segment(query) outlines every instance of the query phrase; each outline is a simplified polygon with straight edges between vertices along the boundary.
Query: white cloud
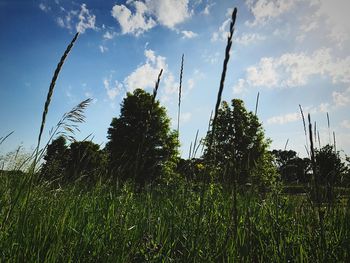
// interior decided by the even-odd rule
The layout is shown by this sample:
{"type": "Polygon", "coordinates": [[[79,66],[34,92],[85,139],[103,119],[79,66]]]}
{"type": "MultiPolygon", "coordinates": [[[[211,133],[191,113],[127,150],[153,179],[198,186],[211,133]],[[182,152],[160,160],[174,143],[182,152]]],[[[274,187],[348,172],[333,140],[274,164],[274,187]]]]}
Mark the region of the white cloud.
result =
{"type": "Polygon", "coordinates": [[[273,18],[275,18],[291,10],[298,1],[296,0],[247,0],[246,2],[247,6],[250,10],[254,17],[254,21],[250,22],[248,21],[245,23],[249,26],[256,26],[260,24],[261,25],[265,24],[266,22],[273,18]]]}
{"type": "Polygon", "coordinates": [[[350,129],[350,120],[344,120],[341,122],[341,126],[347,129],[350,129]]]}
{"type": "Polygon", "coordinates": [[[155,16],[160,24],[170,28],[174,28],[178,24],[184,22],[190,15],[188,7],[189,0],[146,0],[147,5],[151,11],[155,16]]]}
{"type": "Polygon", "coordinates": [[[147,0],[143,1],[127,1],[126,4],[132,4],[135,9],[134,15],[132,12],[126,5],[114,5],[112,9],[112,16],[119,22],[123,34],[131,34],[138,36],[154,27],[157,23],[172,29],[174,29],[176,25],[186,20],[190,15],[188,8],[188,0],[147,0]]]}
{"type": "Polygon", "coordinates": [[[212,35],[211,40],[212,42],[221,41],[227,41],[228,33],[228,29],[231,19],[232,18],[229,18],[225,20],[219,28],[218,31],[214,32],[212,35]]]}
{"type": "Polygon", "coordinates": [[[133,34],[137,36],[150,29],[154,27],[157,23],[150,17],[146,17],[148,10],[147,6],[143,2],[137,1],[133,2],[133,3],[136,10],[134,15],[125,5],[117,5],[113,6],[111,13],[114,18],[119,22],[123,34],[133,34]]]}
{"type": "Polygon", "coordinates": [[[207,62],[211,64],[215,64],[218,63],[220,57],[220,53],[218,52],[213,53],[215,54],[211,54],[207,52],[204,52],[203,56],[202,54],[202,58],[203,58],[205,62],[207,62]]]}
{"type": "Polygon", "coordinates": [[[305,53],[286,53],[281,56],[276,58],[272,57],[263,57],[256,66],[254,65],[247,68],[245,81],[250,86],[261,86],[271,88],[282,87],[294,87],[307,85],[310,77],[316,75],[329,77],[333,83],[350,83],[350,56],[343,59],[336,59],[332,57],[329,49],[324,49],[322,48],[309,55],[305,53]]]}
{"type": "Polygon", "coordinates": [[[104,53],[108,51],[108,48],[102,45],[99,45],[99,50],[100,48],[101,53],[104,53]]]}
{"type": "Polygon", "coordinates": [[[204,9],[201,13],[205,15],[210,15],[210,8],[216,4],[214,3],[209,3],[211,4],[207,4],[204,9]]]}
{"type": "Polygon", "coordinates": [[[234,39],[234,43],[239,43],[237,44],[245,45],[245,46],[250,44],[255,43],[259,41],[262,41],[266,39],[266,37],[257,33],[245,33],[247,34],[242,34],[242,35],[237,37],[234,39]]]}
{"type": "Polygon", "coordinates": [[[106,31],[103,36],[104,39],[106,40],[110,40],[114,38],[116,34],[115,32],[106,31]]]}
{"type": "Polygon", "coordinates": [[[81,7],[80,11],[76,10],[73,10],[67,11],[62,7],[61,11],[65,13],[64,15],[56,18],[56,22],[60,27],[72,30],[74,24],[77,31],[78,32],[83,33],[88,29],[98,30],[95,24],[96,22],[96,16],[90,13],[90,12],[87,8],[86,4],[82,4],[81,7]]]}
{"type": "Polygon", "coordinates": [[[245,90],[246,86],[246,81],[243,79],[239,79],[237,84],[233,87],[233,93],[236,94],[240,94],[245,90]]]}
{"type": "Polygon", "coordinates": [[[301,113],[296,112],[294,113],[290,113],[283,115],[275,116],[268,119],[267,122],[269,124],[284,124],[297,121],[297,120],[301,119],[300,114],[301,113]]]}
{"type": "Polygon", "coordinates": [[[259,86],[274,87],[278,85],[279,76],[278,75],[274,59],[272,58],[262,58],[257,66],[252,66],[247,68],[246,73],[247,71],[247,83],[253,86],[259,86]]]}
{"type": "Polygon", "coordinates": [[[41,3],[40,2],[39,7],[42,11],[47,12],[50,10],[51,10],[51,8],[43,3],[41,3]]]}
{"type": "MultiPolygon", "coordinates": [[[[288,113],[283,115],[274,116],[268,119],[267,122],[269,124],[284,124],[301,120],[301,114],[298,110],[297,112],[288,113]]],[[[304,107],[304,114],[310,113],[311,114],[325,113],[330,111],[330,104],[328,103],[321,103],[320,105],[316,106],[310,106],[304,107]]]]}
{"type": "Polygon", "coordinates": [[[315,9],[312,15],[307,16],[303,19],[303,23],[300,28],[304,35],[309,32],[316,31],[320,34],[327,36],[331,40],[339,46],[343,46],[344,42],[350,39],[349,33],[350,31],[350,23],[348,23],[348,11],[350,8],[350,2],[347,0],[335,0],[331,1],[327,0],[316,0],[310,3],[310,7],[315,9]]]}
{"type": "Polygon", "coordinates": [[[187,38],[189,39],[194,38],[198,36],[198,34],[191,31],[188,31],[184,30],[180,32],[183,34],[183,38],[187,38]]]}
{"type": "Polygon", "coordinates": [[[95,15],[91,15],[89,10],[87,9],[86,4],[83,4],[82,3],[80,12],[78,16],[79,20],[79,22],[76,26],[77,33],[78,32],[83,33],[87,30],[85,29],[92,29],[96,30],[95,21],[96,21],[96,17],[95,15]]]}
{"type": "Polygon", "coordinates": [[[138,88],[146,89],[149,88],[153,88],[158,75],[162,68],[164,72],[164,74],[167,69],[167,65],[165,61],[165,57],[160,56],[156,56],[154,50],[147,49],[144,53],[146,58],[146,62],[142,65],[141,65],[127,77],[125,78],[124,83],[129,91],[132,91],[138,88]]]}
{"type": "Polygon", "coordinates": [[[63,28],[64,26],[65,28],[65,24],[63,18],[59,17],[56,19],[58,25],[63,28]]]}
{"type": "Polygon", "coordinates": [[[343,92],[337,92],[335,91],[332,93],[333,101],[336,107],[349,106],[350,106],[350,87],[343,92]]]}
{"type": "Polygon", "coordinates": [[[111,74],[108,78],[104,78],[103,81],[104,87],[106,90],[107,96],[108,96],[110,100],[114,100],[116,96],[120,94],[121,90],[123,89],[123,85],[117,81],[112,82],[112,78],[111,74]]]}

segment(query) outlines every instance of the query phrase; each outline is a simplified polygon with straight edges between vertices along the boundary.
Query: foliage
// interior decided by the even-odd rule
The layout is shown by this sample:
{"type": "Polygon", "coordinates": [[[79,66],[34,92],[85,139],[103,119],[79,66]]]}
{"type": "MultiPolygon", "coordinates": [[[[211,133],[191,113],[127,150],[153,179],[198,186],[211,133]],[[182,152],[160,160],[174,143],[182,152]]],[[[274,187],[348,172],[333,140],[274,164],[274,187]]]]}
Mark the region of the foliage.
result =
{"type": "Polygon", "coordinates": [[[256,188],[259,192],[266,192],[271,191],[280,190],[281,185],[280,184],[279,175],[276,168],[273,163],[273,155],[269,152],[265,151],[262,157],[263,158],[259,158],[252,172],[252,186],[256,188]]]}
{"type": "Polygon", "coordinates": [[[53,140],[47,147],[46,153],[43,158],[46,162],[42,165],[41,174],[44,179],[51,180],[59,178],[63,176],[67,165],[68,148],[66,140],[64,136],[60,136],[53,140]]]}
{"type": "Polygon", "coordinates": [[[61,136],[51,142],[53,143],[48,145],[46,153],[44,157],[45,162],[42,167],[41,174],[45,180],[51,180],[60,179],[60,182],[67,182],[75,180],[82,176],[88,177],[91,181],[94,176],[101,172],[106,165],[107,161],[104,152],[100,150],[98,145],[90,141],[76,141],[67,146],[65,137],[61,136]]]}
{"type": "Polygon", "coordinates": [[[346,165],[342,161],[340,157],[339,152],[335,152],[332,145],[327,145],[315,151],[315,156],[317,171],[319,178],[319,182],[324,185],[334,186],[336,185],[340,185],[342,181],[344,174],[346,171],[346,165]]]}
{"type": "MultiPolygon", "coordinates": [[[[225,174],[230,175],[226,180],[232,180],[232,175],[236,175],[239,183],[244,183],[248,181],[253,170],[259,161],[263,157],[269,143],[269,141],[264,138],[264,131],[256,115],[247,111],[242,100],[237,99],[233,99],[230,106],[225,100],[222,104],[218,112],[216,127],[211,152],[206,151],[205,155],[205,159],[219,169],[218,174],[222,173],[226,170],[225,174]]],[[[206,143],[208,147],[208,142],[212,132],[209,131],[206,137],[206,143]]]]}
{"type": "Polygon", "coordinates": [[[88,180],[97,179],[92,177],[98,176],[101,173],[105,174],[105,168],[107,164],[107,160],[104,152],[100,150],[98,145],[90,141],[85,141],[77,142],[79,141],[71,143],[69,151],[69,156],[67,161],[67,165],[66,176],[68,180],[76,179],[82,176],[87,177],[88,180]]]}
{"type": "Polygon", "coordinates": [[[281,176],[282,181],[287,184],[296,182],[305,183],[309,183],[311,178],[310,177],[310,158],[302,158],[298,157],[296,152],[292,150],[273,150],[272,153],[275,159],[275,164],[281,176]]]}
{"type": "Polygon", "coordinates": [[[347,170],[345,163],[343,163],[340,157],[339,152],[335,152],[334,148],[330,145],[327,145],[315,151],[316,173],[317,181],[320,185],[324,186],[320,197],[327,200],[327,202],[331,203],[335,200],[336,196],[334,189],[335,186],[341,186],[346,176],[347,170]]]}
{"type": "Polygon", "coordinates": [[[150,181],[160,176],[163,170],[174,161],[177,155],[178,140],[176,132],[170,130],[170,121],[167,116],[165,108],[159,105],[159,101],[155,101],[152,95],[140,89],[136,89],[133,93],[128,93],[121,106],[121,113],[119,117],[113,119],[108,130],[108,137],[109,141],[106,146],[106,149],[109,154],[110,167],[112,174],[117,175],[121,180],[130,179],[134,179],[137,184],[143,184],[147,181],[150,181]]]}

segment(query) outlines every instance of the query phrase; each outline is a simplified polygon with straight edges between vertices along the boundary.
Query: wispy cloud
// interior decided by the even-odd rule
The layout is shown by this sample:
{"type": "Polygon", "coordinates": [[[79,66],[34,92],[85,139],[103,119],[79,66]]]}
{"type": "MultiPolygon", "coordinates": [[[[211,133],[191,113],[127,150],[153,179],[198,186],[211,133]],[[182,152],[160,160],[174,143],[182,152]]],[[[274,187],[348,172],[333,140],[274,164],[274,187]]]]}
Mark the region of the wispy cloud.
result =
{"type": "Polygon", "coordinates": [[[183,38],[185,38],[189,39],[197,37],[198,35],[199,34],[195,33],[192,31],[190,31],[184,30],[180,32],[183,34],[183,38]]]}
{"type": "Polygon", "coordinates": [[[301,37],[305,37],[309,32],[316,32],[320,34],[325,36],[334,43],[341,47],[344,43],[350,39],[350,25],[348,22],[348,11],[350,8],[350,2],[347,0],[336,0],[332,1],[324,0],[316,0],[314,1],[310,1],[309,6],[312,10],[311,15],[306,16],[302,19],[302,23],[300,27],[302,33],[301,37]]]}
{"type": "Polygon", "coordinates": [[[108,50],[109,49],[105,46],[101,45],[99,45],[100,52],[103,53],[107,52],[108,50]]]}
{"type": "Polygon", "coordinates": [[[87,8],[86,4],[83,4],[82,3],[80,12],[78,16],[79,20],[79,22],[76,26],[77,33],[78,32],[83,33],[88,29],[92,29],[96,30],[95,21],[96,23],[96,16],[92,14],[90,14],[90,12],[87,8]]]}
{"type": "Polygon", "coordinates": [[[256,43],[260,41],[262,41],[266,39],[266,37],[260,34],[256,33],[245,33],[235,38],[234,42],[242,45],[246,46],[250,44],[256,43]]]}
{"type": "Polygon", "coordinates": [[[350,87],[344,91],[342,92],[334,91],[332,94],[333,101],[336,107],[350,106],[350,87]]]}
{"type": "Polygon", "coordinates": [[[205,15],[210,15],[210,9],[216,4],[214,3],[207,3],[204,9],[201,13],[205,15]]]}
{"type": "Polygon", "coordinates": [[[295,112],[294,113],[290,113],[282,115],[274,116],[268,119],[267,122],[269,124],[284,124],[296,121],[300,119],[301,119],[300,114],[301,113],[295,112]]]}
{"type": "Polygon", "coordinates": [[[92,14],[90,10],[87,7],[85,3],[80,6],[80,10],[73,10],[67,11],[65,8],[61,7],[61,12],[64,13],[64,14],[57,17],[56,20],[57,23],[60,27],[65,28],[71,30],[75,28],[77,32],[83,33],[88,29],[90,29],[97,30],[96,23],[96,16],[92,14]]]}
{"type": "Polygon", "coordinates": [[[45,3],[41,3],[40,2],[39,7],[42,11],[47,12],[52,9],[51,8],[51,7],[44,4],[45,3]]]}
{"type": "Polygon", "coordinates": [[[305,86],[309,81],[310,77],[316,75],[329,77],[334,84],[339,83],[350,84],[350,56],[342,59],[336,59],[331,53],[330,49],[321,48],[309,54],[303,52],[299,53],[286,53],[279,57],[265,57],[261,58],[258,64],[251,66],[246,69],[246,77],[240,80],[239,87],[246,86],[274,88],[296,87],[305,86]]]}
{"type": "Polygon", "coordinates": [[[247,0],[246,2],[247,6],[250,10],[254,17],[254,21],[248,21],[247,20],[246,25],[251,26],[263,25],[264,24],[268,21],[281,15],[291,10],[299,0],[277,0],[279,1],[272,0],[247,0]]]}
{"type": "Polygon", "coordinates": [[[108,40],[109,40],[113,39],[116,35],[116,33],[111,31],[106,31],[103,35],[103,39],[108,40]]]}
{"type": "Polygon", "coordinates": [[[110,76],[103,79],[103,84],[107,94],[108,98],[113,101],[121,92],[123,88],[123,85],[116,80],[112,81],[112,75],[110,75],[110,76]]]}

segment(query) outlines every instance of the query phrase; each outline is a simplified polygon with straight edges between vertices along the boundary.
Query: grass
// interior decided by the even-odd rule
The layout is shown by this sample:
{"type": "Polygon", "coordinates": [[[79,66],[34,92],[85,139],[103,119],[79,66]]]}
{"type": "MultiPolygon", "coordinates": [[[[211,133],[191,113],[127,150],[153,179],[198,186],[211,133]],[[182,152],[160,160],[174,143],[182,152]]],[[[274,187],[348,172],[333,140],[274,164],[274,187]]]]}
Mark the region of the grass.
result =
{"type": "MultiPolygon", "coordinates": [[[[326,236],[326,250],[322,252],[319,244],[320,232],[313,208],[305,197],[280,195],[271,193],[262,198],[256,195],[239,193],[237,197],[238,220],[237,235],[226,236],[231,224],[231,200],[230,192],[215,184],[210,184],[205,197],[201,222],[200,234],[196,237],[195,228],[200,204],[200,192],[195,184],[180,181],[175,184],[162,184],[142,192],[135,192],[127,185],[121,187],[99,183],[89,189],[84,185],[74,185],[61,189],[52,189],[49,185],[38,184],[33,188],[26,220],[22,220],[21,204],[25,201],[25,197],[21,196],[7,224],[2,227],[0,234],[0,260],[4,262],[78,262],[235,262],[347,262],[350,257],[350,235],[349,204],[343,203],[324,215],[324,229],[326,236]],[[198,239],[195,251],[191,251],[196,238],[198,239]]],[[[20,176],[0,176],[0,189],[8,189],[1,196],[1,220],[4,215],[4,206],[11,201],[11,197],[19,188],[20,176]]]]}

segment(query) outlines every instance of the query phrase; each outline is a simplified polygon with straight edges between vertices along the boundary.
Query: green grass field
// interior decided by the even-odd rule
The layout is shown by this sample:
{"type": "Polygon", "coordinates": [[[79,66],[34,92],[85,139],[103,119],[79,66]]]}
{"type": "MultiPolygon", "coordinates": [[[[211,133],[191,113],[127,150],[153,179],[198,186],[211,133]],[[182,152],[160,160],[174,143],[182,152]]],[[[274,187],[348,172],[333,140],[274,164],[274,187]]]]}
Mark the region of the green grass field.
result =
{"type": "Polygon", "coordinates": [[[307,197],[281,194],[271,192],[263,195],[254,194],[247,190],[238,195],[238,208],[235,216],[232,204],[231,194],[218,185],[209,184],[206,191],[202,216],[198,218],[201,194],[199,190],[200,186],[180,180],[175,182],[148,187],[143,192],[135,192],[127,184],[121,187],[106,183],[87,186],[79,183],[55,190],[47,184],[36,184],[30,190],[23,174],[8,174],[2,173],[0,177],[0,218],[1,222],[0,241],[0,261],[5,262],[169,262],[350,262],[350,216],[349,201],[345,199],[331,207],[323,207],[325,243],[322,242],[317,213],[307,197]],[[237,215],[237,227],[232,223],[237,215]]]}

